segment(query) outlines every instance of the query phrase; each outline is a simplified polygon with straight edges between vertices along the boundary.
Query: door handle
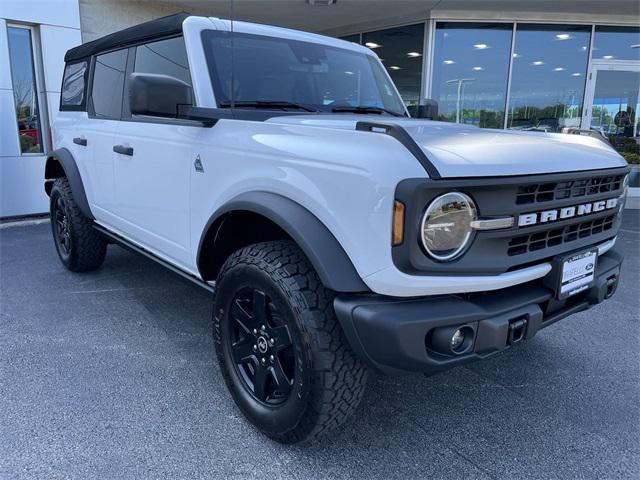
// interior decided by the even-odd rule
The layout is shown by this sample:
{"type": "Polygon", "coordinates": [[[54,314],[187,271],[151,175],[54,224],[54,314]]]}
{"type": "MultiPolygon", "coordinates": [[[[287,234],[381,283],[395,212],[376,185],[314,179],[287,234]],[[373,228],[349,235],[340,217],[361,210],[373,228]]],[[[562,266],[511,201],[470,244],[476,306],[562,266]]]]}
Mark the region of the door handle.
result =
{"type": "Polygon", "coordinates": [[[131,147],[126,147],[122,145],[117,145],[113,146],[113,151],[120,154],[124,155],[133,156],[133,148],[131,147]]]}
{"type": "Polygon", "coordinates": [[[75,137],[74,139],[73,137],[73,143],[82,146],[87,146],[87,140],[84,138],[79,137],[75,137]]]}

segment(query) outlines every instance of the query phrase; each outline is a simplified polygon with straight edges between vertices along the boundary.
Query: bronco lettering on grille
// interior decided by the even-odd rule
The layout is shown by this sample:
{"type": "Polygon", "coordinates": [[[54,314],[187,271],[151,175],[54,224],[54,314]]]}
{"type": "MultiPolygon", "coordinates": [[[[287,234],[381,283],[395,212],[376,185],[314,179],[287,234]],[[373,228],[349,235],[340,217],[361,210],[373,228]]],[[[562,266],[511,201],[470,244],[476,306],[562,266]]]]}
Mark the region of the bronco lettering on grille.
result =
{"type": "Polygon", "coordinates": [[[613,198],[589,203],[538,212],[523,214],[518,217],[518,227],[531,226],[540,223],[546,223],[594,213],[615,208],[618,204],[618,198],[613,198]]]}

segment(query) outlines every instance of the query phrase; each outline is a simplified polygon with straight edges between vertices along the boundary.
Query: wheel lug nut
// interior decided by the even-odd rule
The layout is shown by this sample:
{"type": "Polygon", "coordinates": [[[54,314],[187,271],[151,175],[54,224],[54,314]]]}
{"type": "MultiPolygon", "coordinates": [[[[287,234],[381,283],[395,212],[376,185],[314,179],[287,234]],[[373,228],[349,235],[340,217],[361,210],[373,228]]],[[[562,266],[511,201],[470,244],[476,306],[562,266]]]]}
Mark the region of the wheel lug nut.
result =
{"type": "Polygon", "coordinates": [[[253,345],[253,350],[254,352],[257,351],[257,345],[253,345]]]}
{"type": "Polygon", "coordinates": [[[256,335],[257,335],[258,331],[257,329],[253,329],[253,334],[256,335]]]}
{"type": "Polygon", "coordinates": [[[261,360],[261,362],[263,365],[266,364],[266,359],[263,357],[261,360]]]}
{"type": "Polygon", "coordinates": [[[262,325],[261,328],[262,331],[265,331],[266,329],[265,325],[262,325]]]}
{"type": "Polygon", "coordinates": [[[269,343],[272,347],[275,343],[275,341],[272,337],[269,341],[269,343]]]}
{"type": "Polygon", "coordinates": [[[269,358],[270,362],[273,363],[275,359],[275,358],[272,354],[269,358]]]}

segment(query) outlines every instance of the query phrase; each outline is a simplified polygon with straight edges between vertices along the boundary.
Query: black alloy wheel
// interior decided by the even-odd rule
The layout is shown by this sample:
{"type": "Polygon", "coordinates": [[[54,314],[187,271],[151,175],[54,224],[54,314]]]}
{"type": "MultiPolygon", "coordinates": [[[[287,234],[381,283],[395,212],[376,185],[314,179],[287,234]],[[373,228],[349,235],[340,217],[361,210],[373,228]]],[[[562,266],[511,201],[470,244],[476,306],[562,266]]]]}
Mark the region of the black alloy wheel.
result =
{"type": "Polygon", "coordinates": [[[288,328],[279,314],[271,298],[258,288],[245,287],[238,291],[232,301],[230,313],[230,330],[227,339],[230,343],[229,347],[237,373],[242,380],[243,387],[258,401],[267,405],[279,405],[286,401],[291,391],[295,375],[295,361],[291,338],[288,328]]]}
{"type": "Polygon", "coordinates": [[[71,252],[71,234],[70,230],[69,217],[64,199],[58,195],[52,205],[54,225],[53,223],[54,233],[54,238],[60,254],[64,257],[68,257],[71,252]]]}

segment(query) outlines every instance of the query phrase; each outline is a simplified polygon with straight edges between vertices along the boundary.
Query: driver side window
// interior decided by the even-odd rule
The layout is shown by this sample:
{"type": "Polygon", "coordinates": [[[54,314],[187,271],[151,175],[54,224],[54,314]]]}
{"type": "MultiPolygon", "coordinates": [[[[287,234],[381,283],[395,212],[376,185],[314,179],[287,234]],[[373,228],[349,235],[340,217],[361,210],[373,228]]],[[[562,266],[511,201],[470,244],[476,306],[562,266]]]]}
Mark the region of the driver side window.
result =
{"type": "Polygon", "coordinates": [[[139,73],[164,74],[179,79],[190,85],[191,83],[187,53],[183,37],[169,38],[171,39],[162,40],[137,46],[135,50],[135,59],[133,72],[139,73]]]}

